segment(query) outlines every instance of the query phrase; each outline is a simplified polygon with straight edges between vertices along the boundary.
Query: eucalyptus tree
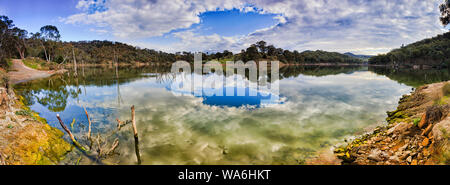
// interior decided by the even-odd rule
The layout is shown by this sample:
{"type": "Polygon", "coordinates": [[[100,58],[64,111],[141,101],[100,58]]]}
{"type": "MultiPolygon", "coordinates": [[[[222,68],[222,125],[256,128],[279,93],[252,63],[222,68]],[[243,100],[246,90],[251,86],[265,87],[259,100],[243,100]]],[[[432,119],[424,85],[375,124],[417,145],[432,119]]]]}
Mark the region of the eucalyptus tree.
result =
{"type": "Polygon", "coordinates": [[[39,38],[40,38],[41,42],[41,46],[43,47],[45,54],[45,55],[47,62],[50,62],[52,58],[51,59],[52,55],[55,51],[57,43],[60,39],[61,36],[57,27],[52,25],[46,25],[41,28],[39,33],[36,33],[39,35],[34,35],[39,38]]]}
{"type": "Polygon", "coordinates": [[[12,34],[13,42],[14,40],[14,45],[22,60],[23,59],[25,58],[25,52],[27,48],[27,44],[28,32],[25,30],[20,29],[20,28],[15,27],[11,30],[12,34]]]}
{"type": "Polygon", "coordinates": [[[13,46],[11,40],[12,39],[11,34],[11,30],[14,26],[13,21],[11,20],[6,16],[0,16],[0,62],[2,62],[4,58],[11,54],[12,49],[13,51],[13,46]]]}

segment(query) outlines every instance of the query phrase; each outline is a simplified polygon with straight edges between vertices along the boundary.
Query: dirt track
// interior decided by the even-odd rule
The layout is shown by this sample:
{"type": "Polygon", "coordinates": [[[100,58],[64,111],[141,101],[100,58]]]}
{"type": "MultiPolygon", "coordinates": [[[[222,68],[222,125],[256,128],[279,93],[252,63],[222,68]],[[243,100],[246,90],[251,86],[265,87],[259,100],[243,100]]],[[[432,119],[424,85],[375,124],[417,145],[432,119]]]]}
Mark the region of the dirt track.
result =
{"type": "Polygon", "coordinates": [[[15,84],[24,82],[36,79],[49,77],[56,73],[60,73],[63,71],[42,71],[33,69],[28,67],[24,65],[22,61],[18,59],[13,59],[12,62],[13,64],[11,68],[10,72],[8,72],[8,76],[11,84],[15,84]]]}

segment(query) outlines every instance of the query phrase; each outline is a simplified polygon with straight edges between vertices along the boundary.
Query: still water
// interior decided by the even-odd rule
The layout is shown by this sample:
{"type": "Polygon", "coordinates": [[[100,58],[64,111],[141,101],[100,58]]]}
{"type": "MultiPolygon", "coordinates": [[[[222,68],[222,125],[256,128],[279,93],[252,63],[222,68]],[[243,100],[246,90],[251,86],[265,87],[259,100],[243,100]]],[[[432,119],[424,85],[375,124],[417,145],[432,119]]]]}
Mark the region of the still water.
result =
{"type": "MultiPolygon", "coordinates": [[[[15,85],[16,91],[26,99],[26,103],[48,121],[50,125],[62,130],[56,119],[56,114],[60,114],[67,126],[75,119],[72,129],[80,143],[88,143],[86,136],[88,123],[83,107],[87,109],[92,121],[93,137],[102,136],[111,143],[115,138],[119,138],[119,146],[114,154],[105,159],[118,164],[136,164],[136,158],[134,140],[130,125],[118,131],[116,119],[130,120],[130,108],[133,104],[136,109],[136,119],[139,136],[139,147],[142,164],[302,164],[334,146],[349,137],[366,132],[370,129],[383,124],[386,117],[386,111],[394,110],[400,97],[411,92],[412,88],[428,83],[450,80],[449,70],[414,70],[385,68],[340,66],[316,67],[285,67],[280,69],[279,94],[271,94],[257,92],[259,96],[201,96],[175,88],[184,79],[179,75],[169,73],[171,66],[147,67],[137,68],[83,68],[78,70],[78,77],[73,77],[73,71],[66,75],[15,85]]],[[[244,84],[252,82],[247,77],[236,76],[242,83],[237,83],[237,89],[242,88],[249,92],[259,90],[249,88],[244,84]]],[[[79,159],[80,152],[74,149],[62,163],[73,164],[79,159]]],[[[82,158],[80,164],[94,164],[91,160],[82,158]]],[[[217,78],[224,78],[215,74],[205,74],[217,78]]]]}

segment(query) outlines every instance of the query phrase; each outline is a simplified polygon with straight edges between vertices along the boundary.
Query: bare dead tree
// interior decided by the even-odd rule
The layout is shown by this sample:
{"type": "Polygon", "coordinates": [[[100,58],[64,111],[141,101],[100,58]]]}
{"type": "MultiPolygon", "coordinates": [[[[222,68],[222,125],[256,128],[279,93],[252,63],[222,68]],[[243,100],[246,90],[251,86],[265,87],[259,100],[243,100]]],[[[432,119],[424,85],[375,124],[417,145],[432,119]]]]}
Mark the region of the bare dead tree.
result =
{"type": "Polygon", "coordinates": [[[135,109],[134,104],[131,108],[131,119],[132,120],[123,122],[118,119],[115,120],[118,122],[118,126],[117,126],[119,130],[126,125],[130,123],[132,124],[132,132],[134,136],[135,142],[135,152],[137,160],[137,163],[140,164],[142,163],[140,155],[139,144],[138,132],[137,129],[135,115],[135,109]]]}
{"type": "Polygon", "coordinates": [[[87,137],[90,142],[90,147],[88,148],[92,148],[92,144],[93,142],[91,136],[91,121],[88,113],[85,107],[83,105],[83,108],[85,112],[88,122],[88,130],[87,137]]]}
{"type": "Polygon", "coordinates": [[[77,65],[76,58],[74,50],[74,46],[72,49],[73,57],[74,71],[75,78],[77,75],[77,65]]]}

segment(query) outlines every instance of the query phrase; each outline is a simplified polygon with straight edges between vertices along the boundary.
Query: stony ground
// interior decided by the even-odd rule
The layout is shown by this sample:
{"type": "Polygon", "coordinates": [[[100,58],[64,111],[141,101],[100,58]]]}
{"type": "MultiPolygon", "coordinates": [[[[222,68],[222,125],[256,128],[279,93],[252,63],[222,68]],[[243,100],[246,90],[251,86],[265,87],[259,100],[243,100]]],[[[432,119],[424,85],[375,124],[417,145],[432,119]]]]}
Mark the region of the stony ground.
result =
{"type": "Polygon", "coordinates": [[[388,125],[384,127],[380,127],[371,133],[365,135],[352,141],[345,146],[340,147],[335,150],[337,157],[343,160],[342,164],[371,165],[407,165],[450,164],[450,150],[449,146],[450,120],[449,114],[450,110],[450,100],[449,95],[450,81],[427,85],[417,89],[410,95],[405,95],[400,101],[397,110],[392,112],[388,112],[388,125]]]}

